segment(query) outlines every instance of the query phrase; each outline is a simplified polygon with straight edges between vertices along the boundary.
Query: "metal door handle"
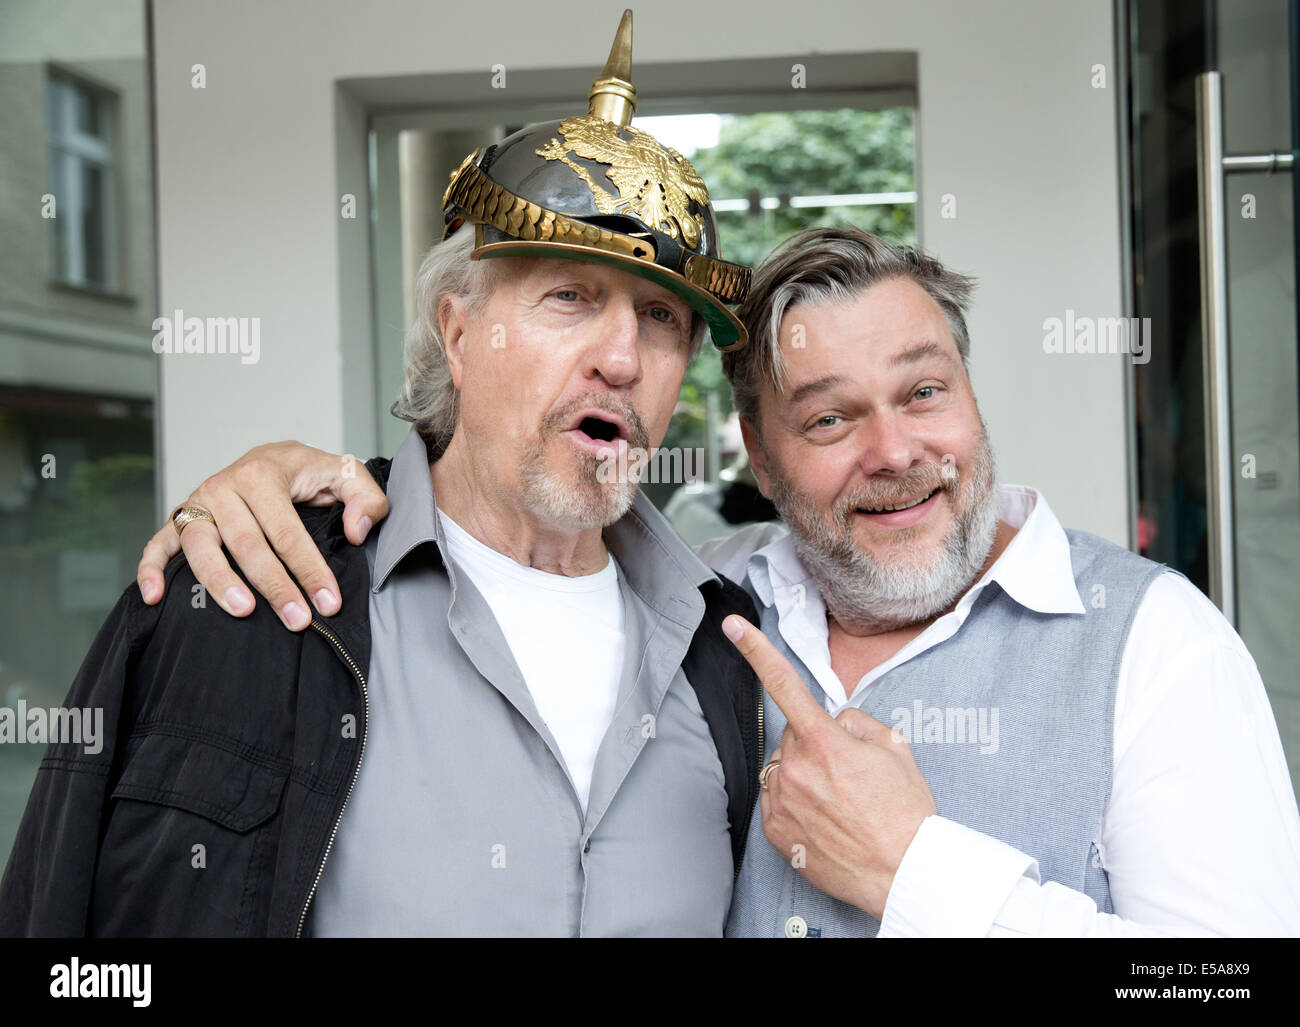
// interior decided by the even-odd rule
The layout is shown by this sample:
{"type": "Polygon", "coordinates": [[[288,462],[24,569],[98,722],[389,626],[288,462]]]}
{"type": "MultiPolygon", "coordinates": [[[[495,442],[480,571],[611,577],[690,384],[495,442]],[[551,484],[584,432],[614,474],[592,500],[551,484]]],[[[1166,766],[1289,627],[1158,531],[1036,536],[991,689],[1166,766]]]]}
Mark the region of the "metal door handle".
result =
{"type": "Polygon", "coordinates": [[[1221,72],[1211,71],[1196,76],[1198,223],[1200,262],[1206,444],[1207,538],[1209,553],[1209,595],[1231,623],[1236,626],[1236,596],[1233,496],[1236,465],[1231,451],[1228,340],[1225,199],[1225,173],[1293,170],[1293,155],[1276,153],[1225,157],[1223,149],[1221,72]]]}

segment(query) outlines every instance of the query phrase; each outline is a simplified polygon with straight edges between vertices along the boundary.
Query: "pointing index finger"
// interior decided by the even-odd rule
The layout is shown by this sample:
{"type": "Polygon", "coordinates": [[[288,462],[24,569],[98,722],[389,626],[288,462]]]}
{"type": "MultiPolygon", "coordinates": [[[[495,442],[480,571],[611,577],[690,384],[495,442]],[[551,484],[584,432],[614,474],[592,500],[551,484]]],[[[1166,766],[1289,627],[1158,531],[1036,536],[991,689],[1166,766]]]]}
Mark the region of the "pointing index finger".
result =
{"type": "Polygon", "coordinates": [[[724,631],[752,668],[772,699],[781,710],[795,736],[835,722],[812,696],[799,674],[787,659],[781,655],[761,631],[744,618],[733,614],[724,619],[722,626],[724,631]]]}

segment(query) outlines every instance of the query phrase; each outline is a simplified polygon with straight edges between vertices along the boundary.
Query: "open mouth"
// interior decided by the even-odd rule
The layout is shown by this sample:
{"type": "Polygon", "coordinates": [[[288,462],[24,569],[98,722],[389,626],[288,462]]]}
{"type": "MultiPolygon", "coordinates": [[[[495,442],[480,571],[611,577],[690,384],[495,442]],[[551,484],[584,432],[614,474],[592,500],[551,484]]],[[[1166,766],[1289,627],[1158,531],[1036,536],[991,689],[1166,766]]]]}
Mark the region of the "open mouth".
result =
{"type": "Polygon", "coordinates": [[[610,455],[628,441],[628,429],[619,416],[602,410],[589,408],[578,412],[566,434],[581,449],[596,455],[610,455]]]}
{"type": "Polygon", "coordinates": [[[583,417],[576,426],[576,430],[585,434],[594,441],[611,442],[621,437],[620,426],[614,422],[595,415],[583,417]]]}

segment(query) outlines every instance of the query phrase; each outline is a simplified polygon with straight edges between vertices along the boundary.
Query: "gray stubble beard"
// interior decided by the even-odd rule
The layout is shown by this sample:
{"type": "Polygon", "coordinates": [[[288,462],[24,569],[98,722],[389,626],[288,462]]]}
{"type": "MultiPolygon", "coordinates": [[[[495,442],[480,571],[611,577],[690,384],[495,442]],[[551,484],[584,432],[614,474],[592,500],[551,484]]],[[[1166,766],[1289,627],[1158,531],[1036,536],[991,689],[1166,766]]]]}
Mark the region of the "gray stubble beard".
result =
{"type": "Polygon", "coordinates": [[[638,480],[601,482],[597,472],[606,459],[590,453],[574,451],[576,466],[575,480],[567,481],[545,467],[545,453],[548,437],[557,435],[568,427],[574,413],[587,406],[621,415],[628,427],[628,446],[645,450],[649,447],[648,436],[642,420],[630,404],[616,402],[605,394],[583,395],[546,417],[522,454],[520,474],[523,504],[539,518],[551,524],[575,531],[607,526],[621,519],[631,507],[639,486],[638,480]]]}
{"type": "MultiPolygon", "coordinates": [[[[881,561],[859,547],[852,533],[853,511],[860,507],[875,507],[891,501],[880,486],[866,486],[836,501],[829,520],[811,500],[792,489],[768,457],[774,504],[790,528],[798,556],[817,583],[829,614],[846,627],[869,631],[893,630],[930,620],[951,606],[977,579],[993,547],[997,535],[995,461],[982,421],[980,441],[969,475],[969,496],[964,507],[959,505],[963,482],[955,467],[929,465],[899,479],[893,490],[896,496],[938,486],[956,511],[951,525],[929,565],[913,567],[881,561]]],[[[898,532],[897,544],[905,544],[919,532],[904,528],[898,532]]]]}

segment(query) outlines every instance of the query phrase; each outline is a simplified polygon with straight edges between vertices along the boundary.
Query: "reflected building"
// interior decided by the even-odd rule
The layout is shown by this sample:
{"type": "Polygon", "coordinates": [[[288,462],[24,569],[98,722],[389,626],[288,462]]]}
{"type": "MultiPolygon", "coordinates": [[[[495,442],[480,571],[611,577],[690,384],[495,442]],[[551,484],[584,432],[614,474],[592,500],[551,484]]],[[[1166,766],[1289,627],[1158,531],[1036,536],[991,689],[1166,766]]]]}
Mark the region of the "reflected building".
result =
{"type": "MultiPolygon", "coordinates": [[[[143,0],[79,4],[7,0],[0,50],[0,187],[0,276],[0,623],[5,624],[0,654],[0,707],[60,705],[95,634],[133,574],[142,543],[155,529],[154,409],[157,371],[151,345],[156,283],[146,11],[143,0]]],[[[44,745],[0,744],[0,852],[7,853],[44,745]]]]}

